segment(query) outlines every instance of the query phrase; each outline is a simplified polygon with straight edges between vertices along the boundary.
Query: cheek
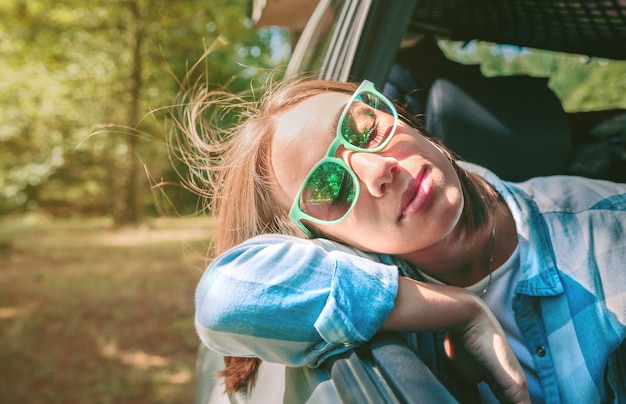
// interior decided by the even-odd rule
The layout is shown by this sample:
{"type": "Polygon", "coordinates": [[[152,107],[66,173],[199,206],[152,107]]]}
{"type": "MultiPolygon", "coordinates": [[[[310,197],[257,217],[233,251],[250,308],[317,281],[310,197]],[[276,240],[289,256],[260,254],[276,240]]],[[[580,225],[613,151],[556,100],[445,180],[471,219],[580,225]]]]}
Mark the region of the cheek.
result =
{"type": "Polygon", "coordinates": [[[380,223],[373,222],[364,218],[359,219],[358,215],[354,215],[354,210],[348,217],[339,223],[332,225],[317,225],[315,226],[318,231],[320,236],[331,239],[364,251],[369,251],[384,252],[381,245],[379,237],[388,233],[380,223]]]}
{"type": "MultiPolygon", "coordinates": [[[[446,193],[447,200],[448,198],[447,212],[442,215],[444,222],[448,222],[449,231],[451,231],[458,223],[461,218],[464,207],[464,201],[463,194],[459,183],[458,187],[450,186],[446,193]],[[448,218],[448,220],[444,219],[448,218]]],[[[446,208],[444,205],[444,209],[446,208]]]]}

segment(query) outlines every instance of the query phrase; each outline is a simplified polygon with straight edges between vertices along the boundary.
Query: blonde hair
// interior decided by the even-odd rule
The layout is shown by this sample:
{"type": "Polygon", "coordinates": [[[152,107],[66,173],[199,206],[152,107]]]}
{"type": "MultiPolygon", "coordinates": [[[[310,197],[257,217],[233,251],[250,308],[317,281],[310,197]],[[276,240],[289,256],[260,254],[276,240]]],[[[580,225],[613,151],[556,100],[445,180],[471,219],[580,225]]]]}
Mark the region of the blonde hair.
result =
{"type": "Polygon", "coordinates": [[[260,99],[250,101],[245,95],[236,95],[221,91],[208,91],[203,88],[195,88],[185,94],[182,98],[175,122],[178,132],[175,148],[181,160],[189,167],[190,177],[185,179],[186,185],[204,199],[204,208],[214,214],[218,221],[214,253],[218,255],[238,244],[259,234],[275,233],[304,236],[290,221],[286,209],[275,203],[273,195],[274,180],[270,165],[271,143],[278,119],[291,108],[303,101],[318,94],[330,91],[351,93],[356,88],[354,84],[328,81],[298,79],[294,81],[277,84],[270,83],[260,99]],[[230,119],[235,119],[230,127],[223,128],[223,124],[230,119]]]}
{"type": "MultiPolygon", "coordinates": [[[[214,254],[218,255],[246,240],[259,234],[276,233],[305,237],[303,233],[289,220],[287,209],[276,202],[273,195],[274,181],[270,164],[272,139],[279,118],[290,109],[307,99],[321,93],[332,92],[342,92],[350,94],[357,88],[356,84],[322,80],[299,79],[278,84],[270,83],[259,100],[222,91],[208,91],[201,87],[194,88],[183,96],[180,103],[181,107],[175,118],[175,123],[179,130],[175,149],[188,167],[191,175],[186,180],[186,185],[204,199],[204,206],[217,217],[218,223],[214,241],[214,254]],[[230,119],[235,120],[230,127],[223,127],[230,119]]],[[[481,177],[469,175],[456,164],[452,152],[431,136],[418,119],[398,105],[398,112],[404,120],[433,142],[451,161],[460,179],[465,201],[462,221],[470,234],[491,222],[488,206],[493,206],[494,190],[491,194],[484,189],[491,189],[481,177]]],[[[227,357],[225,361],[227,365],[223,373],[227,391],[237,391],[252,385],[260,360],[253,358],[239,358],[227,357]]]]}

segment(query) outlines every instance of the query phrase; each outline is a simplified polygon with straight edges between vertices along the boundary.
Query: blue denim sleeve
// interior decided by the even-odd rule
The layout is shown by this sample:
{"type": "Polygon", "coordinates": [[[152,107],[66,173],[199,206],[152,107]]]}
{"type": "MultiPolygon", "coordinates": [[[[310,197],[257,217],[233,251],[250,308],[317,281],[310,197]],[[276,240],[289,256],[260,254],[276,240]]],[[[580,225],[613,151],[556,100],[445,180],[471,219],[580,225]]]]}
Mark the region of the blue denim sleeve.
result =
{"type": "Polygon", "coordinates": [[[396,266],[383,264],[343,246],[326,241],[305,240],[279,235],[266,235],[254,238],[230,250],[216,258],[205,272],[196,289],[196,328],[201,339],[207,346],[225,355],[242,356],[255,356],[265,360],[295,366],[318,364],[330,355],[337,353],[371,338],[380,328],[392,309],[397,291],[398,273],[396,266]]]}

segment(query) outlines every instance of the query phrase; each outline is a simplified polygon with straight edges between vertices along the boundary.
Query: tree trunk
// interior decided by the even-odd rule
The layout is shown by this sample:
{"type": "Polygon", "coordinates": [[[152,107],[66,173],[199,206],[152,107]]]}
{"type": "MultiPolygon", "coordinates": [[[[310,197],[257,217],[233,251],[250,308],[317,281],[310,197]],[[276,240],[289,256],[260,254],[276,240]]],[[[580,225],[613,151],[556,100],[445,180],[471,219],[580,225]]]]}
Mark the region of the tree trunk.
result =
{"type": "Polygon", "coordinates": [[[141,170],[139,151],[141,138],[138,131],[134,130],[139,120],[139,103],[142,84],[142,67],[141,48],[143,37],[143,32],[141,28],[140,11],[138,0],[133,0],[128,3],[130,10],[130,16],[128,29],[132,54],[132,63],[129,82],[129,88],[130,102],[128,108],[127,127],[132,128],[128,135],[127,143],[128,147],[126,155],[128,160],[122,164],[125,168],[124,172],[126,176],[125,183],[123,208],[117,217],[120,224],[131,224],[138,223],[141,219],[141,212],[140,205],[142,190],[140,178],[141,170]]]}

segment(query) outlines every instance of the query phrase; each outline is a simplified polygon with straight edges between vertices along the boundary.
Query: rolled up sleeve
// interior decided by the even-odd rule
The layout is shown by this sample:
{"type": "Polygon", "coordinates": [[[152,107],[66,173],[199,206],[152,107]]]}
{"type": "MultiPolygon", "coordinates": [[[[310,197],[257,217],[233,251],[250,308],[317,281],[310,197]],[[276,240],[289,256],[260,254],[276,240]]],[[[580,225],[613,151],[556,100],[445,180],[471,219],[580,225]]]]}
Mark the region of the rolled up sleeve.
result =
{"type": "Polygon", "coordinates": [[[314,241],[276,235],[267,235],[254,238],[230,250],[216,258],[205,272],[196,289],[196,328],[201,339],[207,346],[225,355],[242,356],[255,356],[265,360],[294,366],[317,365],[329,356],[370,339],[380,328],[393,308],[398,282],[398,272],[395,266],[383,264],[343,246],[323,240],[314,241]]]}

